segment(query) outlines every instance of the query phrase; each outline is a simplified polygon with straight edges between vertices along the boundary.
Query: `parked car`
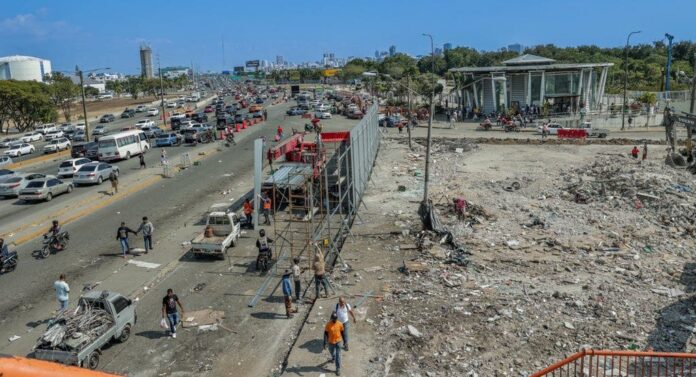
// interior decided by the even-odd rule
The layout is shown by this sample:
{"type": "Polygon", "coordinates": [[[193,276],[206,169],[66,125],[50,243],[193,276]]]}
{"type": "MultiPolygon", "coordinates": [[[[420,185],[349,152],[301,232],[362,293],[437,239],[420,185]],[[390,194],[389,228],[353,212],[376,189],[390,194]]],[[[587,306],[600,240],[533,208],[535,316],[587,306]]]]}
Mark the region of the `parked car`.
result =
{"type": "Polygon", "coordinates": [[[201,112],[197,113],[195,113],[191,118],[193,121],[198,122],[206,122],[208,121],[208,117],[205,113],[201,112]]]}
{"type": "Polygon", "coordinates": [[[11,157],[3,155],[0,155],[0,166],[5,166],[13,163],[13,161],[11,157]]]}
{"type": "Polygon", "coordinates": [[[65,132],[68,130],[72,130],[75,129],[75,125],[74,127],[71,123],[62,123],[57,129],[62,131],[65,132]]]}
{"type": "Polygon", "coordinates": [[[36,141],[39,141],[43,139],[43,135],[39,132],[38,131],[34,131],[34,132],[27,133],[23,135],[20,139],[22,142],[28,143],[36,141]]]}
{"type": "Polygon", "coordinates": [[[72,140],[74,141],[83,142],[81,141],[86,141],[86,134],[84,130],[77,130],[73,136],[72,140]]]}
{"type": "Polygon", "coordinates": [[[65,137],[70,140],[74,140],[73,139],[77,130],[73,129],[69,130],[64,131],[64,137],[65,137]]]}
{"type": "Polygon", "coordinates": [[[112,114],[105,114],[100,118],[99,122],[102,123],[109,123],[115,121],[115,116],[112,114]]]}
{"type": "Polygon", "coordinates": [[[307,110],[299,108],[300,107],[292,107],[286,111],[286,114],[291,116],[298,115],[306,114],[307,110]]]}
{"type": "MultiPolygon", "coordinates": [[[[566,128],[557,123],[550,123],[547,125],[548,129],[549,135],[557,135],[559,129],[562,129],[566,128]]],[[[543,125],[541,125],[537,127],[537,131],[540,135],[542,133],[543,125]]]]}
{"type": "Polygon", "coordinates": [[[0,181],[2,181],[6,179],[15,176],[17,173],[15,171],[7,169],[0,169],[0,181]]]}
{"type": "Polygon", "coordinates": [[[45,141],[49,141],[61,138],[65,137],[64,136],[64,132],[59,130],[52,130],[54,131],[47,132],[44,137],[45,141]]]}
{"type": "Polygon", "coordinates": [[[100,124],[101,125],[97,125],[92,131],[92,135],[101,135],[105,134],[107,130],[105,126],[100,124]]]}
{"type": "Polygon", "coordinates": [[[119,171],[118,167],[102,162],[91,162],[81,166],[73,176],[73,182],[75,185],[92,184],[100,184],[109,178],[111,171],[114,171],[117,176],[119,175],[119,171]]]}
{"type": "Polygon", "coordinates": [[[15,157],[19,157],[26,154],[30,154],[35,152],[35,148],[33,145],[26,143],[22,143],[20,144],[16,144],[12,145],[9,149],[4,152],[4,155],[15,157]]]}
{"type": "Polygon", "coordinates": [[[140,128],[144,133],[147,138],[155,138],[161,134],[163,132],[159,127],[155,126],[149,126],[145,127],[140,128]]]}
{"type": "Polygon", "coordinates": [[[21,143],[22,141],[18,139],[14,138],[5,138],[1,141],[0,142],[0,148],[8,148],[12,145],[14,144],[21,143]]]}
{"type": "Polygon", "coordinates": [[[136,111],[134,109],[130,109],[126,108],[121,114],[120,117],[123,118],[131,118],[135,116],[136,115],[136,111]]]}
{"type": "Polygon", "coordinates": [[[93,142],[76,144],[71,147],[71,157],[74,158],[84,157],[88,158],[92,160],[98,160],[98,142],[93,142]]]}
{"type": "Polygon", "coordinates": [[[347,118],[352,119],[362,119],[364,115],[361,111],[356,109],[357,110],[353,110],[348,113],[347,118]]]}
{"type": "Polygon", "coordinates": [[[149,119],[142,119],[137,122],[136,121],[135,127],[139,128],[150,127],[155,126],[155,122],[149,119]]]}
{"type": "Polygon", "coordinates": [[[20,190],[24,189],[31,181],[38,179],[42,179],[48,177],[44,174],[36,173],[25,174],[27,173],[18,173],[18,174],[0,181],[0,198],[17,197],[20,190]]]}
{"type": "Polygon", "coordinates": [[[255,100],[255,104],[263,104],[264,102],[265,101],[261,98],[258,98],[255,100]]]}
{"type": "Polygon", "coordinates": [[[163,133],[158,136],[155,141],[155,146],[158,147],[180,145],[182,141],[182,135],[172,132],[168,133],[163,133]]]}
{"type": "Polygon", "coordinates": [[[326,104],[322,103],[318,104],[320,105],[315,106],[315,110],[319,112],[321,112],[328,111],[330,108],[330,106],[326,104]]]}
{"type": "Polygon", "coordinates": [[[330,112],[326,111],[316,111],[314,115],[315,118],[322,119],[330,119],[332,118],[332,114],[330,112]]]}
{"type": "Polygon", "coordinates": [[[75,173],[81,166],[93,162],[87,158],[72,158],[74,159],[69,159],[62,162],[59,166],[57,177],[59,178],[68,177],[72,177],[75,173]]]}
{"type": "Polygon", "coordinates": [[[45,177],[47,178],[36,179],[29,182],[25,188],[20,190],[18,194],[18,199],[26,201],[42,201],[40,200],[50,201],[54,197],[64,193],[70,193],[73,189],[73,183],[66,182],[54,177],[45,177]]]}
{"type": "Polygon", "coordinates": [[[50,141],[52,142],[45,145],[43,149],[44,153],[48,153],[59,152],[63,150],[67,150],[71,148],[71,142],[66,138],[61,138],[50,141]]]}
{"type": "Polygon", "coordinates": [[[147,110],[147,116],[157,116],[159,113],[159,109],[155,108],[151,108],[147,110]]]}
{"type": "Polygon", "coordinates": [[[138,105],[135,109],[136,112],[145,112],[147,109],[148,108],[144,105],[138,105]]]}
{"type": "Polygon", "coordinates": [[[46,133],[57,129],[54,123],[48,123],[46,124],[45,124],[35,127],[35,131],[37,131],[45,135],[46,133]]]}

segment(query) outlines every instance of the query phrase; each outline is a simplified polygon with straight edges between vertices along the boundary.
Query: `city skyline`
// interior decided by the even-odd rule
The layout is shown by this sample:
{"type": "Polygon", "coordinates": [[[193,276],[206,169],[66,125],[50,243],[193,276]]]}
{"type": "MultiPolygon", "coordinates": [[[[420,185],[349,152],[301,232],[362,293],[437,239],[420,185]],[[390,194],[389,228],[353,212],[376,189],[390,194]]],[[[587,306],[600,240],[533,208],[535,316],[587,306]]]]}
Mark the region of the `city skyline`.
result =
{"type": "MultiPolygon", "coordinates": [[[[294,18],[302,13],[294,5],[272,0],[274,10],[266,20],[275,26],[268,28],[231,28],[211,26],[202,33],[189,33],[178,21],[191,15],[186,2],[156,0],[143,3],[130,0],[105,4],[106,8],[113,8],[115,12],[94,17],[92,12],[77,1],[58,4],[47,0],[28,0],[5,4],[4,16],[0,17],[0,36],[4,42],[0,47],[0,56],[29,55],[51,60],[58,70],[71,70],[77,64],[88,68],[107,66],[118,72],[137,74],[141,70],[138,47],[145,42],[161,60],[162,65],[193,65],[202,71],[219,71],[241,65],[247,60],[262,60],[275,63],[280,55],[285,63],[321,62],[324,53],[333,53],[337,59],[374,56],[374,50],[390,52],[391,45],[399,52],[414,56],[430,54],[429,42],[421,34],[426,31],[434,36],[436,46],[440,51],[461,46],[490,51],[515,45],[528,46],[551,43],[559,46],[596,45],[603,47],[623,47],[628,31],[643,30],[632,38],[632,44],[650,43],[663,39],[666,31],[675,36],[675,41],[696,39],[696,31],[691,30],[688,15],[696,10],[696,3],[679,0],[671,2],[671,8],[680,10],[667,19],[657,18],[645,7],[634,7],[630,19],[620,19],[615,16],[630,2],[620,1],[607,4],[598,0],[590,0],[582,5],[572,4],[560,14],[545,6],[543,0],[532,1],[523,7],[508,7],[509,1],[498,1],[501,17],[544,19],[544,23],[531,23],[525,28],[517,28],[508,32],[481,33],[488,21],[474,18],[462,25],[460,15],[483,12],[491,4],[454,4],[442,2],[450,11],[422,15],[417,30],[375,28],[382,13],[388,12],[398,19],[411,19],[418,8],[432,4],[421,1],[406,9],[392,6],[395,2],[369,3],[371,12],[358,19],[349,19],[339,11],[340,5],[309,0],[306,5],[336,16],[317,21],[316,30],[332,30],[328,32],[278,32],[296,27],[294,18]],[[155,14],[166,7],[168,15],[164,18],[149,17],[117,17],[118,9],[136,9],[139,15],[155,14]],[[601,28],[586,28],[588,16],[601,28]],[[594,5],[601,6],[602,12],[594,12],[594,5]]],[[[229,14],[242,14],[253,10],[253,4],[230,4],[204,0],[195,5],[201,9],[217,9],[209,15],[207,25],[224,25],[229,14]]],[[[356,1],[355,7],[369,6],[366,1],[356,1]]]]}

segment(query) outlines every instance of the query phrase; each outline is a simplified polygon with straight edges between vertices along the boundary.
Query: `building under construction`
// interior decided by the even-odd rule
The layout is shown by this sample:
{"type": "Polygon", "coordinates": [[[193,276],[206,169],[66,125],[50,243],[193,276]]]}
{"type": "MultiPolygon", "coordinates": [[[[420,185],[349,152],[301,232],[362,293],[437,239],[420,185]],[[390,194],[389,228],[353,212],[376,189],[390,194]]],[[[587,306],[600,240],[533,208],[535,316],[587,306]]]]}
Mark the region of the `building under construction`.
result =
{"type": "Polygon", "coordinates": [[[140,47],[141,76],[141,77],[146,78],[153,78],[152,52],[151,48],[147,44],[142,44],[140,47]]]}

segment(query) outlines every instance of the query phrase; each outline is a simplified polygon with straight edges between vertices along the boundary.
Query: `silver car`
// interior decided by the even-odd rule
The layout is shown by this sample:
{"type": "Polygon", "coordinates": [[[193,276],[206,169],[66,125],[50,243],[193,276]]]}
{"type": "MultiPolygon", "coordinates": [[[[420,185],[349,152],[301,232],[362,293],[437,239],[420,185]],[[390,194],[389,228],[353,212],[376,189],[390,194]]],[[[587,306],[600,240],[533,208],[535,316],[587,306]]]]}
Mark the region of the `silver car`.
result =
{"type": "Polygon", "coordinates": [[[45,174],[35,173],[27,174],[19,173],[11,177],[0,181],[0,198],[14,197],[18,196],[20,190],[24,189],[30,182],[38,179],[51,178],[55,178],[52,176],[46,176],[45,174]]]}
{"type": "Polygon", "coordinates": [[[0,157],[0,166],[4,166],[7,165],[14,163],[13,162],[12,158],[8,156],[3,155],[1,156],[0,157]]]}
{"type": "Polygon", "coordinates": [[[54,197],[63,193],[70,193],[73,189],[73,183],[65,182],[54,177],[45,177],[47,178],[37,179],[29,182],[25,188],[19,191],[18,198],[25,201],[42,201],[40,200],[50,201],[54,197]]]}
{"type": "Polygon", "coordinates": [[[99,184],[108,179],[112,169],[118,177],[119,171],[118,167],[102,162],[93,162],[82,165],[73,177],[73,182],[75,185],[92,184],[99,184]]]}

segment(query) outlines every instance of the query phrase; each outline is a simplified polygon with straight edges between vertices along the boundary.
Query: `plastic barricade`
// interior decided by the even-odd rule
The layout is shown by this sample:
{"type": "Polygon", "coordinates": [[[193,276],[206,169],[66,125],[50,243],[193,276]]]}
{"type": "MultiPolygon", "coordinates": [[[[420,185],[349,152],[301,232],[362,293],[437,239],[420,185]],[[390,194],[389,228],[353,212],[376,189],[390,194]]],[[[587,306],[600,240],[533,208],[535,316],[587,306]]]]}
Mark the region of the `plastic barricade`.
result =
{"type": "Polygon", "coordinates": [[[557,131],[557,135],[559,139],[578,139],[587,138],[587,131],[584,129],[558,129],[557,131]]]}
{"type": "Polygon", "coordinates": [[[237,123],[236,125],[235,123],[235,129],[237,133],[238,131],[238,134],[241,130],[241,124],[237,123]]]}

